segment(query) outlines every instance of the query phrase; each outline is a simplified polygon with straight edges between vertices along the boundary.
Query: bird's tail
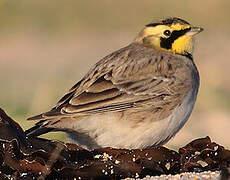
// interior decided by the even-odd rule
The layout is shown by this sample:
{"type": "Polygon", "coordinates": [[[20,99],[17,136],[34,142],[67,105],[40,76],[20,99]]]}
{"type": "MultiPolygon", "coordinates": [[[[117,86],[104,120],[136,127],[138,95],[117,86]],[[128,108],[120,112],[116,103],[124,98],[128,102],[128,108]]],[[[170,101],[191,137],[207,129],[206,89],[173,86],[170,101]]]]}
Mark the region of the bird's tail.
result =
{"type": "Polygon", "coordinates": [[[38,122],[34,125],[34,126],[29,129],[25,131],[26,136],[30,137],[34,137],[39,136],[43,134],[45,134],[54,130],[54,128],[46,127],[45,128],[46,120],[42,120],[38,122]]]}

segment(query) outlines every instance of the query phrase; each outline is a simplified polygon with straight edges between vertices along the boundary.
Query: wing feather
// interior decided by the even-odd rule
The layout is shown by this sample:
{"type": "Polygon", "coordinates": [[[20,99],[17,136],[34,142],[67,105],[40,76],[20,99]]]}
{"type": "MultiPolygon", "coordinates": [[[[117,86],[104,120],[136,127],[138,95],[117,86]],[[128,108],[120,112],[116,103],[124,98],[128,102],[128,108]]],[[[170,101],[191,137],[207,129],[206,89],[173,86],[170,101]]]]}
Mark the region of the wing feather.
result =
{"type": "Polygon", "coordinates": [[[151,102],[156,111],[160,110],[164,111],[164,105],[170,104],[170,111],[174,109],[180,102],[190,87],[188,82],[188,86],[184,85],[186,82],[186,78],[175,78],[176,74],[185,74],[187,70],[183,70],[182,62],[170,54],[165,53],[164,56],[158,51],[149,48],[134,44],[130,45],[106,57],[100,61],[88,72],[84,78],[80,81],[58,102],[57,106],[50,111],[41,115],[30,119],[48,119],[59,116],[78,116],[78,114],[88,115],[92,113],[99,113],[117,111],[123,111],[136,106],[144,106],[145,103],[151,102]],[[183,83],[183,87],[179,85],[183,83]],[[171,98],[175,98],[173,102],[171,98]],[[181,95],[178,96],[179,91],[181,95]]]}

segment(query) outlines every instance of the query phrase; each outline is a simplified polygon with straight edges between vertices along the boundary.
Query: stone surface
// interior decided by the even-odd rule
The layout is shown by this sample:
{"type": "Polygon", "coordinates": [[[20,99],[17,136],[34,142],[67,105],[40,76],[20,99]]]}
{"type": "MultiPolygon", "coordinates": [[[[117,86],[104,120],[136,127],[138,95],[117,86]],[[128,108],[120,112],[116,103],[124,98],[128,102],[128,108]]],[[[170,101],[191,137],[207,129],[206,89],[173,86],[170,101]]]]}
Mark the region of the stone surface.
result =
{"type": "Polygon", "coordinates": [[[46,179],[115,179],[135,178],[156,179],[163,179],[167,177],[169,179],[199,179],[199,176],[203,178],[212,179],[219,176],[218,172],[210,172],[206,173],[206,171],[218,171],[222,170],[222,179],[229,178],[229,172],[227,168],[230,167],[230,151],[214,142],[208,137],[197,139],[176,151],[170,150],[162,146],[146,148],[147,149],[132,149],[134,150],[105,148],[89,151],[74,144],[58,142],[40,138],[28,138],[20,126],[7,115],[4,111],[0,109],[0,179],[35,179],[39,178],[46,179]]]}

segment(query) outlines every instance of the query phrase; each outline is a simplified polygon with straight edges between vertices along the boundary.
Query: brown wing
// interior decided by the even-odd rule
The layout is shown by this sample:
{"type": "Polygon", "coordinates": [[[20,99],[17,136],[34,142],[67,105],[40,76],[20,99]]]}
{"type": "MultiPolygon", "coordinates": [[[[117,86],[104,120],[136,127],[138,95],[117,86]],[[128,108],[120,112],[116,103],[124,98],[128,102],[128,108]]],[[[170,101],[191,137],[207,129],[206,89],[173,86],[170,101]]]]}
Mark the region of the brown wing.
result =
{"type": "Polygon", "coordinates": [[[89,115],[91,114],[126,110],[133,107],[143,105],[146,103],[151,103],[154,108],[169,112],[168,114],[179,104],[190,87],[190,78],[186,69],[184,69],[183,61],[168,53],[164,53],[164,56],[158,51],[138,45],[131,45],[106,57],[97,63],[82,80],[75,85],[58,103],[52,110],[46,113],[30,118],[30,120],[40,120],[45,119],[52,121],[52,119],[56,120],[60,117],[69,116],[89,115]],[[167,105],[168,109],[164,109],[167,105]]]}

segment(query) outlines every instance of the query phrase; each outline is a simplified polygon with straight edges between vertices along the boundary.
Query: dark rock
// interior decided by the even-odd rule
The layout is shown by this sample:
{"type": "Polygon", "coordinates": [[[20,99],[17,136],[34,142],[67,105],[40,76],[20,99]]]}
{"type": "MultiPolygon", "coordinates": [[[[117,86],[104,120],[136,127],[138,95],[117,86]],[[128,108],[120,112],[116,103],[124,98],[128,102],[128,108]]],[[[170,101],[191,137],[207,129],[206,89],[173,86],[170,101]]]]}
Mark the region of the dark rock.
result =
{"type": "Polygon", "coordinates": [[[90,151],[73,144],[47,140],[47,139],[27,137],[21,127],[0,109],[0,179],[60,179],[72,179],[76,178],[87,179],[119,179],[129,177],[138,178],[142,178],[148,175],[154,176],[164,174],[176,174],[184,172],[200,172],[209,170],[213,171],[222,170],[222,180],[229,176],[229,172],[227,168],[230,166],[230,151],[219,145],[211,141],[209,137],[194,140],[185,146],[179,149],[179,153],[161,146],[157,147],[152,147],[144,149],[135,149],[131,150],[123,149],[103,148],[90,151]]]}

